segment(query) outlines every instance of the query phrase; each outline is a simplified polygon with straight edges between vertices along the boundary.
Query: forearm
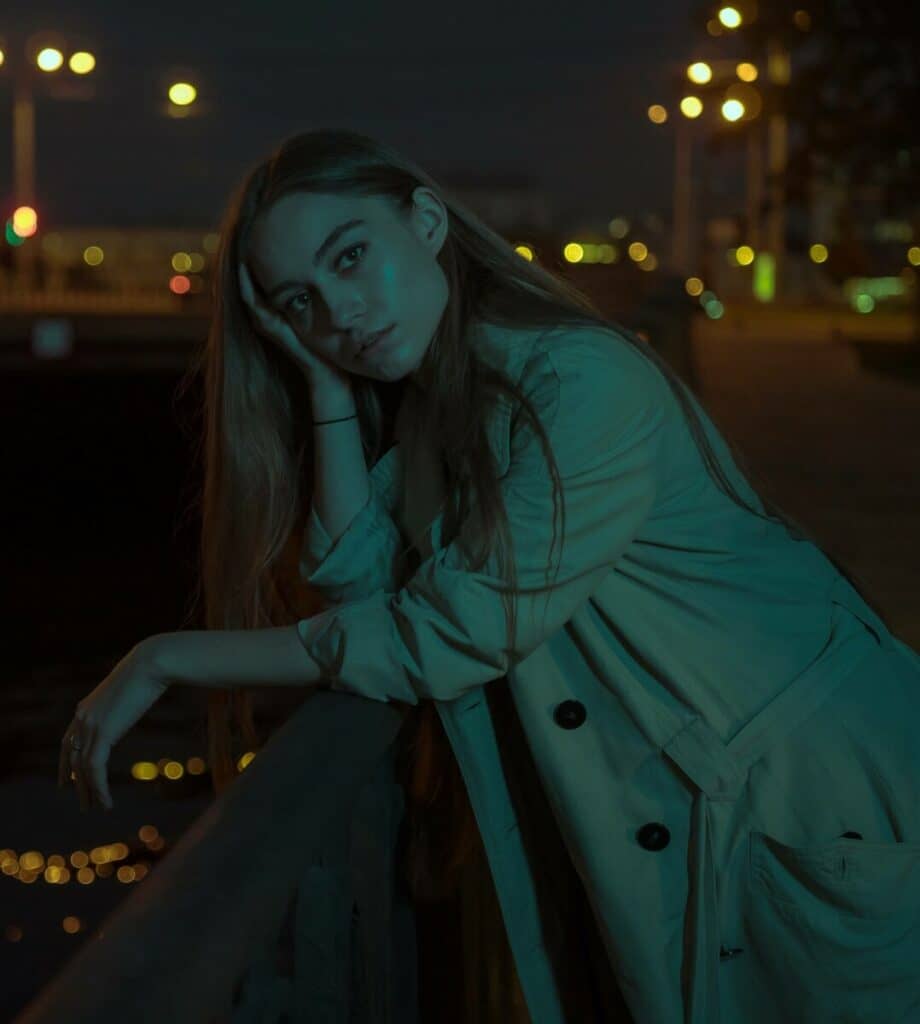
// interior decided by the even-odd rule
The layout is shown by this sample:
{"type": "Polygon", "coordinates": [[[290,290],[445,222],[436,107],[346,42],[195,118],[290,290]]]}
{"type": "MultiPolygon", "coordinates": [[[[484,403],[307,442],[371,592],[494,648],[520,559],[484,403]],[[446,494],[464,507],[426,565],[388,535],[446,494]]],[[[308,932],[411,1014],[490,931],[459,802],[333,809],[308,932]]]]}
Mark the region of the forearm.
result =
{"type": "MultiPolygon", "coordinates": [[[[369,476],[361,441],[360,427],[357,419],[341,419],[337,422],[316,424],[313,429],[314,450],[313,493],[313,506],[317,516],[332,541],[338,540],[368,501],[370,491],[369,476]]],[[[335,419],[353,415],[357,409],[352,395],[311,393],[311,407],[315,420],[335,419]]]]}
{"type": "Polygon", "coordinates": [[[212,688],[226,688],[272,686],[306,686],[318,684],[321,680],[320,668],[307,652],[299,636],[296,624],[280,627],[223,631],[205,630],[158,634],[149,640],[150,657],[165,682],[212,688]]]}

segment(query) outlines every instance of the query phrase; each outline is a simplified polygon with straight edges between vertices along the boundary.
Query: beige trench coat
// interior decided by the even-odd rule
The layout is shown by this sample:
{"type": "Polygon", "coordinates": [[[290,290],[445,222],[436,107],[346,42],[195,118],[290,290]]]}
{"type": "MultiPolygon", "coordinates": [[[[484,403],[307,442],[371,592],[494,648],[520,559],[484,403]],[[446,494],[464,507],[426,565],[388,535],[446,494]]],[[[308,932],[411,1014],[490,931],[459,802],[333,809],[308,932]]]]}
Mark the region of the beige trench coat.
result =
{"type": "MultiPolygon", "coordinates": [[[[301,559],[301,578],[327,595],[334,606],[297,624],[306,651],[324,667],[333,688],[381,701],[433,700],[461,769],[483,840],[519,977],[534,1024],[563,1024],[566,1012],[544,947],[533,883],[502,767],[485,687],[505,675],[545,793],[593,912],[614,975],[635,1020],[644,1024],[761,1024],[920,1021],[920,656],[892,634],[814,545],[742,510],[718,490],[705,470],[676,400],[659,371],[611,331],[563,326],[549,331],[514,331],[483,324],[471,337],[481,355],[520,384],[538,411],[557,459],[566,505],[565,544],[558,576],[545,583],[553,526],[553,499],[541,446],[526,422],[500,401],[487,427],[514,538],[521,602],[516,643],[507,645],[497,563],[471,574],[454,544],[440,545],[444,479],[426,431],[414,431],[412,400],[402,406],[396,444],[372,467],[370,500],[334,545],[311,512],[301,559]]],[[[696,403],[723,469],[746,500],[761,507],[708,416],[696,403]]]]}

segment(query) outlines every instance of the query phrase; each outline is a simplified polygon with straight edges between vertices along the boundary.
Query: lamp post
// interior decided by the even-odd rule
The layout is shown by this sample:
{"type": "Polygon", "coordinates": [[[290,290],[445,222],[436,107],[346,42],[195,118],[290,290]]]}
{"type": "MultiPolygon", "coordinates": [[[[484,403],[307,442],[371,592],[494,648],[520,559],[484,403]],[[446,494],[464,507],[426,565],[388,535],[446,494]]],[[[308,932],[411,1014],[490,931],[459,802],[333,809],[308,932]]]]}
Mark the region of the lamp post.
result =
{"type": "Polygon", "coordinates": [[[746,241],[757,253],[761,250],[761,234],[760,227],[763,198],[763,147],[759,122],[755,122],[748,125],[747,148],[747,166],[746,241]]]}
{"type": "Polygon", "coordinates": [[[673,219],[672,259],[675,270],[686,277],[691,271],[692,161],[692,135],[685,115],[677,118],[675,129],[675,150],[673,200],[673,219]]]}
{"type": "MultiPolygon", "coordinates": [[[[14,205],[35,206],[35,118],[33,94],[26,76],[21,69],[13,67],[13,115],[14,205]]],[[[23,290],[31,290],[35,280],[36,258],[36,247],[33,241],[37,235],[23,241],[16,253],[17,286],[23,290]]]]}
{"type": "MultiPolygon", "coordinates": [[[[35,135],[35,111],[33,75],[36,69],[44,74],[52,74],[63,66],[64,60],[59,37],[54,33],[41,32],[31,35],[22,46],[15,42],[9,47],[13,93],[13,206],[36,206],[35,135]]],[[[16,246],[16,285],[23,290],[31,290],[35,282],[37,258],[37,233],[16,246]]],[[[96,65],[92,54],[82,50],[71,53],[68,63],[72,73],[80,78],[90,73],[96,65]]],[[[82,92],[73,82],[68,95],[85,98],[93,93],[82,92]]]]}
{"type": "MultiPolygon", "coordinates": [[[[768,150],[767,161],[769,202],[765,238],[767,250],[773,255],[777,294],[782,294],[786,259],[786,207],[785,178],[788,154],[788,134],[784,100],[784,92],[781,88],[773,88],[774,102],[778,105],[769,115],[767,136],[768,150]]],[[[790,62],[789,53],[779,38],[773,34],[767,41],[768,78],[771,83],[778,87],[788,85],[790,78],[790,62]]]]}

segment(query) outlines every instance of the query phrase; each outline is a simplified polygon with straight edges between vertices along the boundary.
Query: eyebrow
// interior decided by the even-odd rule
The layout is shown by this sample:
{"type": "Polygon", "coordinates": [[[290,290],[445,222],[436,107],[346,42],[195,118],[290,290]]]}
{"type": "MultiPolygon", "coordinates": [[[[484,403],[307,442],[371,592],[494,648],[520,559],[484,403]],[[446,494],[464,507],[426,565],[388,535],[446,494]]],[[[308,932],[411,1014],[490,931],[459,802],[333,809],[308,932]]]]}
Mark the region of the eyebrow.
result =
{"type": "MultiPolygon", "coordinates": [[[[365,219],[357,218],[340,224],[332,231],[317,250],[313,260],[314,268],[319,265],[327,251],[338,239],[344,233],[354,227],[365,224],[365,219]]],[[[273,300],[289,288],[302,285],[303,281],[294,281],[290,280],[278,284],[268,295],[269,300],[273,300]]]]}

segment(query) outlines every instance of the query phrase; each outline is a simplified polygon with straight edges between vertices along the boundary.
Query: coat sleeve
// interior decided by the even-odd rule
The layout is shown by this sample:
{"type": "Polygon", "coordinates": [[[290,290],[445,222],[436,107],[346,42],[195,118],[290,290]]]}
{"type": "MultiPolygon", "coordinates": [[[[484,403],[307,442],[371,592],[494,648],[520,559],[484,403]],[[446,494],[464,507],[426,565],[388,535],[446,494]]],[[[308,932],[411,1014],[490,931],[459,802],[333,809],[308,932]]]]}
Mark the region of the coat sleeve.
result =
{"type": "Polygon", "coordinates": [[[403,540],[372,475],[368,500],[334,544],[312,506],[305,525],[298,572],[302,581],[319,592],[328,602],[338,605],[363,599],[377,592],[395,593],[404,574],[406,563],[403,540]]]}
{"type": "Polygon", "coordinates": [[[659,490],[666,382],[658,369],[620,340],[613,345],[609,334],[595,331],[537,353],[525,367],[520,382],[548,436],[557,463],[565,509],[565,525],[556,519],[558,533],[547,577],[554,523],[552,480],[538,435],[524,416],[516,415],[512,426],[509,468],[499,482],[511,531],[517,574],[517,627],[514,642],[508,642],[503,595],[509,588],[499,572],[495,551],[479,571],[468,569],[459,541],[466,537],[469,551],[478,551],[475,534],[468,535],[469,523],[461,524],[459,537],[442,548],[438,517],[431,531],[433,554],[398,591],[380,591],[296,623],[301,640],[331,688],[385,702],[395,700],[415,705],[422,699],[453,701],[471,689],[502,676],[562,627],[600,586],[649,517],[659,490]]]}

